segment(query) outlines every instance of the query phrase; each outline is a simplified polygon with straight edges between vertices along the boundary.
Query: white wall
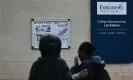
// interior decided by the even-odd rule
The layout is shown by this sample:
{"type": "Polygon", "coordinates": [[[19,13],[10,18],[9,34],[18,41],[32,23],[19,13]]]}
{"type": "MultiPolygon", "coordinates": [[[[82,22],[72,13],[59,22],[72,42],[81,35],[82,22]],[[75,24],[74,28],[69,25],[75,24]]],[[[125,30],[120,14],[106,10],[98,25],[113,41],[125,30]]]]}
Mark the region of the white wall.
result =
{"type": "MultiPolygon", "coordinates": [[[[63,50],[62,52],[62,56],[67,62],[70,67],[73,63],[73,58],[77,53],[77,49],[79,45],[82,41],[90,41],[90,9],[90,5],[89,0],[0,0],[0,80],[6,79],[15,80],[27,80],[29,72],[31,66],[33,61],[37,59],[38,56],[40,56],[39,52],[31,50],[31,32],[30,19],[33,18],[56,19],[69,18],[72,20],[71,29],[71,49],[69,50],[63,50]]],[[[119,64],[115,65],[108,65],[107,68],[109,71],[111,75],[113,80],[131,80],[133,71],[132,65],[131,64],[127,65],[122,65],[119,64]]]]}

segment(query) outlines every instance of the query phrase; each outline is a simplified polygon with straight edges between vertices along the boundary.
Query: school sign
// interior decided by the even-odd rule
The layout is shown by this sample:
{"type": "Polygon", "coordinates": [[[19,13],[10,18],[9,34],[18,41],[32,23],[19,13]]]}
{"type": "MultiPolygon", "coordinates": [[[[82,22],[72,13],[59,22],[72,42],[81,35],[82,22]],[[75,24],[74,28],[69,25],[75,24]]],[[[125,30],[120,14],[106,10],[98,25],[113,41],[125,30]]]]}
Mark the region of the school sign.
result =
{"type": "Polygon", "coordinates": [[[107,63],[128,63],[133,62],[133,9],[132,11],[133,0],[91,0],[91,41],[93,45],[97,48],[98,54],[96,55],[100,55],[107,63]]]}

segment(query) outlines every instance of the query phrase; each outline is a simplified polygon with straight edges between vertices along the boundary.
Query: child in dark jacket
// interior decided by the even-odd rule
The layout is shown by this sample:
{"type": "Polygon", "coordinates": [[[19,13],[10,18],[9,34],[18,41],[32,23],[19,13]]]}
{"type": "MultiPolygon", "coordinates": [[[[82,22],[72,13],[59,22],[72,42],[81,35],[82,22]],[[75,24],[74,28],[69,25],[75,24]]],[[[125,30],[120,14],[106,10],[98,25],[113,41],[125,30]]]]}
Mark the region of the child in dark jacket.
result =
{"type": "Polygon", "coordinates": [[[36,60],[33,64],[30,71],[29,80],[76,80],[87,75],[87,70],[83,70],[78,73],[77,73],[73,75],[71,75],[71,74],[68,67],[66,63],[63,59],[60,58],[61,44],[61,42],[59,38],[53,35],[48,34],[48,35],[43,36],[40,40],[39,47],[39,49],[41,53],[41,57],[36,60]]]}
{"type": "Polygon", "coordinates": [[[90,45],[92,44],[88,42],[84,42],[79,46],[78,53],[78,57],[77,57],[75,57],[75,64],[71,69],[71,73],[74,74],[81,71],[81,70],[86,69],[88,70],[88,75],[85,77],[79,80],[96,80],[97,69],[98,70],[104,69],[105,65],[105,62],[98,56],[94,56],[92,55],[96,53],[95,47],[94,49],[93,45],[90,45]],[[79,66],[78,59],[79,58],[81,62],[81,63],[79,66]],[[93,64],[90,62],[87,61],[93,61],[93,64]]]}

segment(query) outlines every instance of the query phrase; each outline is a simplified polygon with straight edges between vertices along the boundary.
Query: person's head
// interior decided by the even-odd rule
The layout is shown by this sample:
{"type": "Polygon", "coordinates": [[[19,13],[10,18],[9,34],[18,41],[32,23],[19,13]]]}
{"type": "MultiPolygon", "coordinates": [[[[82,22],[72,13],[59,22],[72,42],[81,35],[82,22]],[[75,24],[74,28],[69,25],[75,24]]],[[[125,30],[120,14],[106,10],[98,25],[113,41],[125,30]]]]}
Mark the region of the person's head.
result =
{"type": "Polygon", "coordinates": [[[83,61],[86,57],[90,55],[90,57],[95,49],[93,45],[89,42],[83,42],[79,47],[78,52],[78,56],[81,61],[83,61]]]}
{"type": "Polygon", "coordinates": [[[60,55],[61,47],[61,40],[57,37],[53,35],[49,34],[42,36],[40,40],[39,47],[39,51],[40,49],[41,55],[42,57],[49,56],[59,56],[60,55]]]}

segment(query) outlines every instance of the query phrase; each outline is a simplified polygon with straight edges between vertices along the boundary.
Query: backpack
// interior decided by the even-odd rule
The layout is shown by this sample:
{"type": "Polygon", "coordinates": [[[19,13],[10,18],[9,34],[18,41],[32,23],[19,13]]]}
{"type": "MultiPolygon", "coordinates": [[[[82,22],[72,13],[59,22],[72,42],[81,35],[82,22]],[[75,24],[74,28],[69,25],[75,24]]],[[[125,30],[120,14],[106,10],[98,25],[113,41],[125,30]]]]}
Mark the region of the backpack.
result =
{"type": "Polygon", "coordinates": [[[94,80],[111,80],[111,79],[107,70],[103,68],[104,69],[98,70],[95,69],[96,65],[95,66],[95,61],[91,60],[87,60],[83,62],[91,63],[93,66],[95,70],[96,74],[95,73],[96,79],[94,80]]]}

